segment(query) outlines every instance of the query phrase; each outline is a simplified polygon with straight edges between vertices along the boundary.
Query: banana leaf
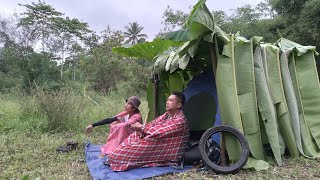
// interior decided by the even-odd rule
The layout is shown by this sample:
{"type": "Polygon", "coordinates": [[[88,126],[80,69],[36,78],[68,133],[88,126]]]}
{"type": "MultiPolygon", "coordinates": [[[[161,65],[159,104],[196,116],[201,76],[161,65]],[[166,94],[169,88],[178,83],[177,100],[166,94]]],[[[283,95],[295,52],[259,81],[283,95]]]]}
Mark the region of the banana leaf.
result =
{"type": "Polygon", "coordinates": [[[289,69],[297,99],[297,103],[299,111],[299,115],[303,147],[305,154],[311,157],[319,157],[319,136],[320,134],[317,130],[320,124],[318,119],[320,114],[318,110],[317,106],[319,106],[320,100],[319,96],[320,89],[317,71],[315,63],[314,55],[318,53],[315,50],[315,46],[303,46],[287,39],[282,38],[277,41],[277,45],[281,48],[282,51],[286,51],[291,52],[289,64],[289,69]]]}
{"type": "Polygon", "coordinates": [[[164,54],[159,54],[161,55],[157,56],[153,67],[154,73],[155,74],[160,74],[165,68],[166,63],[169,56],[169,54],[163,53],[164,54]]]}
{"type": "Polygon", "coordinates": [[[267,44],[261,45],[265,53],[264,59],[266,70],[267,68],[267,74],[269,78],[269,87],[271,91],[271,95],[273,103],[276,109],[277,120],[280,130],[280,132],[283,137],[285,143],[288,148],[290,153],[292,157],[299,157],[299,152],[297,148],[292,128],[290,114],[289,114],[285,97],[283,88],[282,79],[280,71],[279,56],[279,48],[275,46],[267,44]]]}
{"type": "Polygon", "coordinates": [[[154,102],[155,104],[154,99],[155,101],[154,96],[153,80],[150,79],[148,82],[147,89],[147,93],[148,109],[148,113],[147,117],[146,122],[149,122],[153,120],[155,116],[154,107],[154,102]]]}
{"type": "Polygon", "coordinates": [[[292,83],[294,88],[294,90],[296,97],[298,109],[301,134],[302,141],[302,145],[304,153],[310,158],[312,158],[319,157],[313,146],[314,142],[313,143],[311,134],[304,117],[303,106],[301,100],[301,96],[299,91],[297,78],[296,71],[294,56],[294,52],[292,52],[290,56],[288,65],[289,67],[289,71],[292,79],[292,83]]]}
{"type": "MultiPolygon", "coordinates": [[[[170,94],[169,87],[168,89],[168,84],[169,76],[167,72],[162,72],[158,75],[160,75],[160,81],[158,84],[158,91],[157,100],[158,98],[157,105],[159,114],[156,114],[156,116],[163,114],[165,111],[166,113],[166,106],[165,108],[167,98],[170,94]]],[[[153,120],[155,116],[154,107],[155,100],[154,95],[154,90],[155,92],[153,80],[149,80],[148,82],[147,91],[147,96],[149,112],[148,113],[147,120],[145,121],[149,122],[153,120]]]]}
{"type": "Polygon", "coordinates": [[[167,71],[171,70],[170,69],[171,64],[173,61],[177,61],[179,58],[178,53],[177,55],[176,51],[171,51],[171,52],[166,62],[165,69],[167,71]]]}
{"type": "Polygon", "coordinates": [[[170,94],[170,90],[168,85],[169,77],[169,73],[165,72],[161,72],[163,73],[160,73],[160,82],[158,84],[158,101],[159,115],[160,115],[166,112],[166,104],[167,98],[168,98],[170,94]]]}
{"type": "Polygon", "coordinates": [[[207,1],[205,0],[199,0],[199,1],[194,7],[192,11],[188,20],[187,21],[187,25],[189,30],[190,36],[190,40],[192,40],[196,39],[205,34],[209,34],[213,32],[214,30],[215,25],[214,20],[212,14],[208,9],[205,3],[207,1]]]}
{"type": "MultiPolygon", "coordinates": [[[[314,46],[304,46],[289,40],[285,38],[280,38],[276,43],[280,49],[284,52],[291,51],[294,49],[297,54],[295,55],[300,56],[306,53],[310,50],[315,50],[316,47],[314,46]]],[[[315,52],[316,54],[318,53],[316,52],[315,52]]]]}
{"type": "Polygon", "coordinates": [[[289,54],[289,52],[282,52],[280,60],[280,64],[282,79],[283,86],[288,107],[288,109],[291,119],[291,123],[293,130],[298,150],[302,155],[306,156],[303,150],[302,146],[301,131],[298,106],[296,98],[292,81],[289,70],[287,54],[289,54]]]}
{"type": "Polygon", "coordinates": [[[170,32],[164,36],[164,39],[175,41],[181,41],[186,42],[184,41],[189,41],[190,37],[189,39],[189,31],[186,29],[181,29],[176,31],[170,32]]]}
{"type": "Polygon", "coordinates": [[[179,68],[183,70],[187,67],[188,63],[189,63],[190,57],[188,54],[186,54],[180,59],[179,64],[179,68]]]}
{"type": "Polygon", "coordinates": [[[245,136],[248,141],[251,153],[255,158],[263,160],[264,158],[259,122],[258,112],[256,102],[257,102],[256,95],[255,82],[254,75],[253,52],[253,47],[252,40],[248,40],[242,37],[236,36],[235,40],[235,70],[236,74],[237,90],[240,108],[241,118],[244,132],[245,136]]]}
{"type": "Polygon", "coordinates": [[[161,39],[157,38],[158,39],[155,39],[151,42],[139,43],[133,46],[127,47],[115,47],[113,48],[113,52],[127,56],[132,57],[142,58],[148,60],[152,60],[156,57],[161,53],[167,50],[171,47],[181,46],[184,42],[179,42],[168,40],[161,39]]]}
{"type": "Polygon", "coordinates": [[[169,75],[168,84],[169,92],[172,93],[174,91],[182,91],[184,89],[184,85],[183,80],[180,73],[176,71],[176,72],[173,73],[169,75]]]}
{"type": "MultiPolygon", "coordinates": [[[[223,45],[223,49],[224,53],[220,54],[216,48],[217,59],[217,63],[216,80],[217,88],[218,102],[220,110],[222,125],[229,125],[237,129],[241,132],[243,132],[243,129],[240,114],[239,103],[237,95],[237,90],[235,69],[234,54],[234,35],[229,35],[229,42],[223,45]]],[[[229,136],[225,136],[225,141],[226,147],[230,160],[235,161],[239,159],[241,151],[239,142],[235,139],[229,136]]]]}
{"type": "Polygon", "coordinates": [[[301,97],[302,106],[305,120],[318,149],[320,149],[320,133],[319,129],[320,125],[320,113],[319,109],[320,105],[320,88],[318,76],[315,63],[314,51],[310,50],[300,56],[295,56],[295,62],[296,72],[299,90],[301,97]]]}
{"type": "Polygon", "coordinates": [[[170,65],[170,73],[171,73],[177,70],[178,67],[183,70],[186,68],[189,62],[190,58],[192,58],[197,54],[198,50],[198,44],[200,40],[201,39],[196,39],[198,40],[190,41],[189,41],[185,43],[180,47],[178,48],[176,52],[176,56],[172,61],[170,65]]]}
{"type": "Polygon", "coordinates": [[[277,164],[280,166],[282,165],[281,153],[279,140],[281,136],[279,133],[278,128],[278,124],[276,118],[276,113],[273,104],[270,92],[268,87],[267,80],[265,75],[264,68],[262,60],[261,47],[259,46],[255,49],[254,56],[254,66],[255,80],[257,100],[258,109],[263,123],[261,126],[265,127],[264,128],[262,132],[265,132],[267,136],[269,142],[274,156],[277,164]]]}
{"type": "Polygon", "coordinates": [[[242,168],[247,169],[253,169],[257,171],[266,170],[269,168],[269,163],[266,162],[262,160],[258,160],[251,157],[249,157],[247,162],[245,166],[242,168]]]}

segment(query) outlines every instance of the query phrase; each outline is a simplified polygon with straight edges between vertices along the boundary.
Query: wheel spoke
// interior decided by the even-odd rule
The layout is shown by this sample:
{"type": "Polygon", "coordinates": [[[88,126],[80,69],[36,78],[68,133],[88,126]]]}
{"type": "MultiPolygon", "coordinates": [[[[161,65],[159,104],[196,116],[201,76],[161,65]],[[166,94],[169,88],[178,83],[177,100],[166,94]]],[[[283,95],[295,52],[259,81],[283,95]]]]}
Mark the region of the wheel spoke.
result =
{"type": "Polygon", "coordinates": [[[212,144],[212,140],[210,136],[210,140],[209,138],[206,142],[207,142],[207,147],[209,147],[210,148],[212,144]]]}

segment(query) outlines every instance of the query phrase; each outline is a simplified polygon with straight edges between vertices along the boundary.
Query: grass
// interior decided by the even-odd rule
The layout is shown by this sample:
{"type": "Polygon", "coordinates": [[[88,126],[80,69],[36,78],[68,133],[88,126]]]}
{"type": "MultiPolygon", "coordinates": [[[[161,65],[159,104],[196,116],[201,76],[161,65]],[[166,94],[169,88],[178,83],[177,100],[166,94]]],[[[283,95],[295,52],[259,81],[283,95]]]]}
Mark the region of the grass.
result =
{"type": "MultiPolygon", "coordinates": [[[[25,176],[28,175],[30,179],[34,179],[38,177],[42,179],[90,179],[89,173],[83,160],[84,156],[84,146],[81,144],[77,150],[69,153],[62,154],[56,152],[56,148],[62,145],[67,141],[73,140],[81,143],[83,140],[89,138],[84,135],[79,133],[66,133],[46,134],[48,133],[40,134],[28,133],[10,132],[9,134],[0,134],[0,142],[2,145],[0,152],[0,173],[0,179],[20,179],[25,176]]],[[[98,142],[96,140],[92,139],[93,144],[98,142]]],[[[96,137],[98,132],[96,132],[96,137]]]]}
{"type": "MultiPolygon", "coordinates": [[[[55,93],[36,92],[34,96],[27,96],[18,94],[14,96],[0,93],[0,132],[17,131],[25,131],[27,130],[35,132],[55,132],[72,131],[77,132],[82,131],[82,128],[89,124],[102,119],[113,116],[122,111],[124,107],[126,97],[120,94],[114,93],[108,96],[104,96],[89,91],[85,96],[72,93],[61,92],[55,93]]],[[[147,104],[143,98],[140,107],[141,113],[146,115],[147,104]]]]}
{"type": "MultiPolygon", "coordinates": [[[[47,131],[47,118],[40,112],[34,97],[0,95],[0,179],[23,179],[24,176],[30,179],[92,179],[84,161],[84,146],[81,142],[89,140],[95,144],[104,144],[109,129],[104,126],[95,128],[93,132],[89,135],[84,135],[83,130],[86,125],[99,119],[113,115],[122,110],[125,98],[114,94],[109,96],[101,96],[93,94],[89,94],[91,100],[83,100],[86,104],[86,108],[81,113],[71,129],[66,131],[47,131]],[[65,144],[68,141],[77,141],[80,147],[75,151],[63,154],[56,152],[56,148],[65,144]]],[[[166,175],[150,178],[156,180],[169,180],[184,179],[188,180],[231,179],[320,179],[320,159],[311,160],[304,158],[298,158],[296,159],[285,159],[283,167],[272,166],[266,171],[241,170],[239,173],[230,175],[219,175],[211,171],[196,172],[195,169],[185,173],[166,175]]],[[[146,101],[144,100],[141,105],[142,115],[146,115],[146,101]]]]}
{"type": "MultiPolygon", "coordinates": [[[[84,146],[81,142],[85,140],[90,140],[95,144],[104,143],[107,132],[105,127],[99,127],[99,129],[95,129],[93,133],[88,136],[82,133],[76,133],[68,132],[49,134],[51,133],[23,133],[14,131],[6,134],[0,134],[0,142],[2,146],[0,150],[0,175],[0,179],[20,179],[24,176],[28,175],[32,179],[38,178],[43,179],[91,179],[84,160],[84,146]],[[70,140],[78,141],[80,144],[78,150],[63,154],[56,152],[56,148],[61,145],[70,140]]],[[[196,172],[192,170],[189,172],[177,174],[160,176],[151,179],[159,180],[192,179],[190,180],[228,179],[320,179],[320,160],[311,160],[303,158],[285,159],[285,165],[281,167],[276,166],[272,166],[266,171],[260,171],[242,170],[238,173],[233,175],[218,175],[211,171],[196,172]]]]}

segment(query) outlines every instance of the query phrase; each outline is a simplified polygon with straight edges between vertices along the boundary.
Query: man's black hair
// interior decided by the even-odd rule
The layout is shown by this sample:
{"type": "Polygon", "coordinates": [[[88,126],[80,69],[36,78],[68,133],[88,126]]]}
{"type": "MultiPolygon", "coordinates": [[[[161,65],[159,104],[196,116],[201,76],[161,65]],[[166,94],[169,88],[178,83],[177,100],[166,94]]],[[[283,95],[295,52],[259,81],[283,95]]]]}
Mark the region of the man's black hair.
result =
{"type": "Polygon", "coordinates": [[[183,106],[185,102],[185,95],[181,92],[175,91],[170,94],[177,96],[175,97],[177,97],[179,101],[182,105],[183,106]]]}

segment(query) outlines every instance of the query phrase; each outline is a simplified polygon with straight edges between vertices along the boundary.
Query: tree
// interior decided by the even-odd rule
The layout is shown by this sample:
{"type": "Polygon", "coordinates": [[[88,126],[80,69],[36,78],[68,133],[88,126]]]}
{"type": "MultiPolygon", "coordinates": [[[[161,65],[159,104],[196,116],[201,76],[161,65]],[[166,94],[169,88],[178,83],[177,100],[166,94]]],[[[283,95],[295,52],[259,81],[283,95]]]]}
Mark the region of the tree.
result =
{"type": "Polygon", "coordinates": [[[129,26],[125,26],[125,28],[126,32],[124,32],[124,36],[128,39],[125,41],[125,43],[136,44],[139,42],[144,42],[147,37],[147,35],[145,34],[140,34],[143,29],[144,28],[137,23],[138,22],[132,22],[134,23],[129,23],[129,26]]]}
{"type": "Polygon", "coordinates": [[[226,13],[223,11],[212,11],[213,16],[215,20],[215,23],[219,26],[223,26],[226,22],[228,17],[226,13]]]}
{"type": "MultiPolygon", "coordinates": [[[[215,23],[219,26],[224,30],[230,33],[236,33],[239,31],[241,35],[248,37],[257,36],[263,36],[265,41],[275,41],[277,38],[277,31],[278,27],[282,27],[281,21],[275,18],[275,13],[268,2],[263,2],[255,6],[247,5],[231,10],[234,12],[229,16],[223,11],[213,11],[211,12],[214,18],[215,23]]],[[[183,12],[179,10],[175,10],[168,6],[166,10],[164,11],[162,24],[164,24],[165,28],[161,30],[157,36],[162,37],[169,32],[175,29],[180,28],[185,28],[185,23],[189,15],[188,13],[183,12]]]]}
{"type": "Polygon", "coordinates": [[[320,50],[320,30],[319,32],[320,26],[320,22],[319,18],[320,12],[320,2],[317,0],[310,0],[308,1],[307,1],[304,7],[301,12],[300,18],[299,19],[300,35],[308,35],[306,36],[302,36],[306,38],[300,39],[307,45],[309,45],[310,41],[314,43],[313,45],[315,45],[319,48],[317,49],[320,50]]]}
{"type": "Polygon", "coordinates": [[[187,20],[189,15],[189,14],[186,13],[180,10],[175,10],[173,9],[169,6],[167,6],[167,7],[163,14],[162,18],[164,19],[162,22],[165,26],[163,30],[161,31],[166,32],[172,31],[177,27],[182,28],[187,20]]]}
{"type": "MultiPolygon", "coordinates": [[[[78,47],[79,45],[78,41],[79,41],[84,38],[86,34],[91,33],[92,31],[88,29],[88,24],[80,21],[76,19],[75,18],[71,19],[68,17],[65,18],[59,18],[55,19],[55,24],[54,28],[55,36],[51,37],[53,38],[52,43],[53,44],[49,47],[53,47],[54,48],[50,51],[53,52],[55,51],[60,53],[61,55],[61,61],[60,68],[61,66],[60,75],[61,80],[63,77],[63,73],[65,58],[66,54],[72,54],[79,49],[78,47]],[[73,48],[73,47],[77,47],[77,48],[73,48]]],[[[74,71],[75,69],[76,63],[74,61],[73,66],[74,71]]]]}
{"type": "Polygon", "coordinates": [[[32,2],[32,4],[18,4],[26,8],[26,12],[21,13],[22,17],[19,22],[19,26],[26,27],[32,29],[32,33],[36,36],[41,38],[42,47],[42,51],[44,52],[46,47],[47,44],[48,46],[48,41],[47,41],[49,37],[53,33],[54,29],[54,23],[57,19],[63,15],[63,13],[57,11],[51,6],[39,0],[38,3],[32,2]]]}
{"type": "MultiPolygon", "coordinates": [[[[79,21],[78,19],[66,17],[61,17],[65,14],[59,12],[49,5],[44,2],[38,1],[38,3],[34,3],[34,2],[30,5],[19,5],[24,7],[28,10],[20,15],[23,16],[20,21],[19,25],[26,28],[33,29],[35,34],[36,34],[41,38],[42,46],[42,51],[50,52],[56,55],[61,60],[60,67],[60,78],[63,78],[64,65],[65,59],[67,55],[71,54],[74,49],[75,45],[79,43],[78,41],[84,40],[88,33],[92,32],[88,27],[87,23],[79,21]]],[[[77,63],[73,63],[74,66],[77,63]]]]}
{"type": "Polygon", "coordinates": [[[282,36],[304,45],[314,45],[317,47],[317,51],[320,51],[320,35],[319,31],[320,25],[320,21],[319,17],[320,11],[320,0],[269,0],[270,3],[273,9],[278,13],[278,17],[281,18],[283,25],[279,31],[282,36]]]}
{"type": "Polygon", "coordinates": [[[148,69],[144,66],[139,63],[136,59],[129,58],[125,58],[121,55],[117,54],[112,51],[112,48],[116,46],[120,46],[124,39],[123,33],[122,31],[113,29],[108,25],[107,28],[102,31],[100,43],[94,48],[85,56],[81,60],[79,69],[83,72],[86,82],[89,82],[91,88],[102,93],[106,94],[112,89],[121,89],[121,91],[130,91],[134,94],[144,92],[146,88],[146,81],[148,74],[148,69]]]}

